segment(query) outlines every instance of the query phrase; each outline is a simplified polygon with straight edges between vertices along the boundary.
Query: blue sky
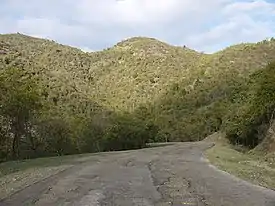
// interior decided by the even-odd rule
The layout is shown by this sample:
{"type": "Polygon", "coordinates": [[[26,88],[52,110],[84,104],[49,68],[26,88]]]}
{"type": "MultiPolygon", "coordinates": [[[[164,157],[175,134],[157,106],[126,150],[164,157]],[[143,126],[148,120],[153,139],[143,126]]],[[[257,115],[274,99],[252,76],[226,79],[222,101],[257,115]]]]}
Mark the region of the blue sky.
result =
{"type": "Polygon", "coordinates": [[[191,48],[209,53],[215,52],[227,46],[243,42],[256,42],[270,37],[275,36],[275,0],[172,0],[77,0],[1,0],[0,5],[0,33],[11,33],[18,32],[34,36],[52,39],[60,43],[82,48],[83,50],[90,51],[100,50],[104,48],[109,47],[123,39],[135,36],[144,36],[153,37],[174,45],[186,45],[191,48]]]}

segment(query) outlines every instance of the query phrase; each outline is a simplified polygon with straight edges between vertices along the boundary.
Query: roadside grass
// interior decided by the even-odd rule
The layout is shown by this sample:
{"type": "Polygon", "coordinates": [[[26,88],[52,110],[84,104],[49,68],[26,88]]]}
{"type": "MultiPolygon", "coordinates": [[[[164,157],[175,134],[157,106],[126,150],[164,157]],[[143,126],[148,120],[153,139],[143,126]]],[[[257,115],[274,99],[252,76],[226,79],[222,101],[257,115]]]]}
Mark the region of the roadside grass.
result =
{"type": "Polygon", "coordinates": [[[90,154],[82,154],[78,155],[73,155],[54,157],[49,157],[33,159],[26,160],[14,161],[5,162],[0,164],[0,200],[8,197],[16,192],[44,179],[63,171],[78,163],[86,161],[93,156],[90,154]]]}
{"type": "MultiPolygon", "coordinates": [[[[67,169],[74,165],[92,160],[92,161],[96,161],[98,156],[102,157],[114,153],[122,153],[129,152],[132,150],[127,150],[125,151],[107,152],[95,153],[91,153],[72,155],[48,157],[32,159],[13,161],[5,162],[0,164],[0,200],[6,198],[19,191],[33,184],[67,169]]],[[[155,143],[151,144],[148,144],[146,148],[162,147],[171,145],[174,143],[155,143]]]]}
{"type": "MultiPolygon", "coordinates": [[[[73,155],[57,156],[51,157],[47,157],[32,159],[21,160],[15,161],[11,161],[0,163],[0,178],[4,177],[3,176],[22,171],[35,168],[56,167],[64,165],[71,165],[85,161],[90,158],[94,157],[98,155],[102,155],[101,156],[109,154],[113,152],[100,152],[98,153],[89,153],[73,155]]],[[[172,142],[169,142],[165,143],[148,143],[144,149],[148,148],[161,147],[172,145],[175,144],[172,142]]],[[[124,151],[117,151],[114,153],[123,152],[128,152],[132,150],[126,150],[124,151]]]]}
{"type": "Polygon", "coordinates": [[[81,154],[77,155],[69,155],[63,156],[47,157],[32,159],[21,160],[15,161],[10,161],[2,163],[0,163],[0,178],[6,175],[21,171],[26,170],[30,168],[50,167],[55,167],[63,165],[70,165],[75,163],[79,158],[84,157],[90,156],[92,154],[81,154]]]}
{"type": "Polygon", "coordinates": [[[176,143],[174,142],[165,142],[161,143],[147,143],[145,148],[149,148],[162,147],[173,145],[176,143]]]}
{"type": "Polygon", "coordinates": [[[205,153],[210,162],[218,168],[231,174],[254,184],[258,185],[275,190],[275,163],[274,159],[275,155],[273,154],[265,155],[261,153],[256,153],[251,151],[249,152],[245,152],[241,149],[233,146],[223,140],[224,141],[215,141],[215,146],[210,149],[205,153]]]}

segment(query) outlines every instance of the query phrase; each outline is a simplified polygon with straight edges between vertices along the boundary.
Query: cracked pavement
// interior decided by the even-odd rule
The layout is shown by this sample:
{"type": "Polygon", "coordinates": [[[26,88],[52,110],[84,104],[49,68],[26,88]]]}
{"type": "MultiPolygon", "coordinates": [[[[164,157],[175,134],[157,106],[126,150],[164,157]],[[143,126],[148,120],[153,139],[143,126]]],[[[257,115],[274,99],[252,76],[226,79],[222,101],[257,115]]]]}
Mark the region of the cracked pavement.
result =
{"type": "Polygon", "coordinates": [[[92,155],[81,160],[81,163],[32,185],[16,193],[0,202],[1,206],[35,205],[42,206],[46,205],[87,206],[127,206],[131,205],[136,206],[179,206],[183,205],[200,206],[275,206],[275,192],[267,189],[256,186],[234,177],[211,166],[203,157],[203,152],[207,149],[211,147],[212,143],[200,142],[195,143],[177,143],[167,146],[120,152],[111,152],[92,155]]]}

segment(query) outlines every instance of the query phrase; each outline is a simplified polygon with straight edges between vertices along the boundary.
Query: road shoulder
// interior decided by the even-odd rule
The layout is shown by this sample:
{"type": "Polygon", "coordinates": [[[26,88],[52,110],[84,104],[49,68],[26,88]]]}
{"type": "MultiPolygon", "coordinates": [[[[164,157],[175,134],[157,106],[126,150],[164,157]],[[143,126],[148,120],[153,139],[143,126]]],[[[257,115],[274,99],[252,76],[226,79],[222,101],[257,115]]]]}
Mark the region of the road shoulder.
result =
{"type": "Polygon", "coordinates": [[[265,187],[274,190],[275,188],[275,166],[274,159],[270,155],[268,156],[263,155],[263,154],[247,152],[243,152],[237,151],[234,147],[221,138],[216,136],[221,134],[216,134],[215,133],[216,137],[211,137],[205,141],[215,141],[215,146],[206,151],[205,155],[212,165],[213,165],[217,168],[244,180],[259,186],[265,187]]]}

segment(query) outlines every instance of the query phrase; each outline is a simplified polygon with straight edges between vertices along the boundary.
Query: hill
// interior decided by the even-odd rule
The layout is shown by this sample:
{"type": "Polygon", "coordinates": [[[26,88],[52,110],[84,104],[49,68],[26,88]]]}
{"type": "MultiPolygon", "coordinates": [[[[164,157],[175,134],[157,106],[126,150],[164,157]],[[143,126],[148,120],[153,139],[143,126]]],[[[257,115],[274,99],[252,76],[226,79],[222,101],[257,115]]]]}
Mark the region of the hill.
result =
{"type": "MultiPolygon", "coordinates": [[[[271,39],[254,44],[241,44],[230,47],[211,55],[199,53],[188,48],[172,46],[152,38],[136,37],[122,41],[112,47],[99,52],[85,53],[78,49],[62,45],[50,40],[40,39],[18,34],[0,35],[0,68],[3,79],[10,75],[15,83],[19,75],[24,79],[12,93],[19,96],[19,87],[26,86],[27,95],[35,89],[41,103],[39,109],[34,108],[29,116],[33,103],[26,110],[28,114],[19,133],[12,129],[13,119],[19,114],[12,114],[1,111],[2,143],[1,149],[4,160],[12,155],[12,140],[15,134],[19,136],[19,142],[26,142],[23,147],[20,143],[21,151],[27,151],[24,157],[36,155],[49,155],[122,149],[141,147],[147,142],[168,140],[173,141],[199,140],[218,130],[228,130],[229,113],[236,111],[235,97],[240,98],[237,94],[247,90],[245,83],[250,81],[252,75],[266,67],[268,63],[275,60],[275,41],[271,39]],[[29,79],[35,81],[30,84],[29,79]],[[60,137],[57,142],[56,136],[60,137]],[[35,138],[36,144],[32,143],[35,138]],[[49,151],[44,154],[44,150],[49,151]]],[[[5,108],[15,98],[11,97],[1,99],[1,108],[5,108]]],[[[1,93],[5,97],[7,92],[8,83],[3,80],[1,93]]],[[[23,105],[27,104],[24,98],[19,97],[19,102],[23,105]]]]}

